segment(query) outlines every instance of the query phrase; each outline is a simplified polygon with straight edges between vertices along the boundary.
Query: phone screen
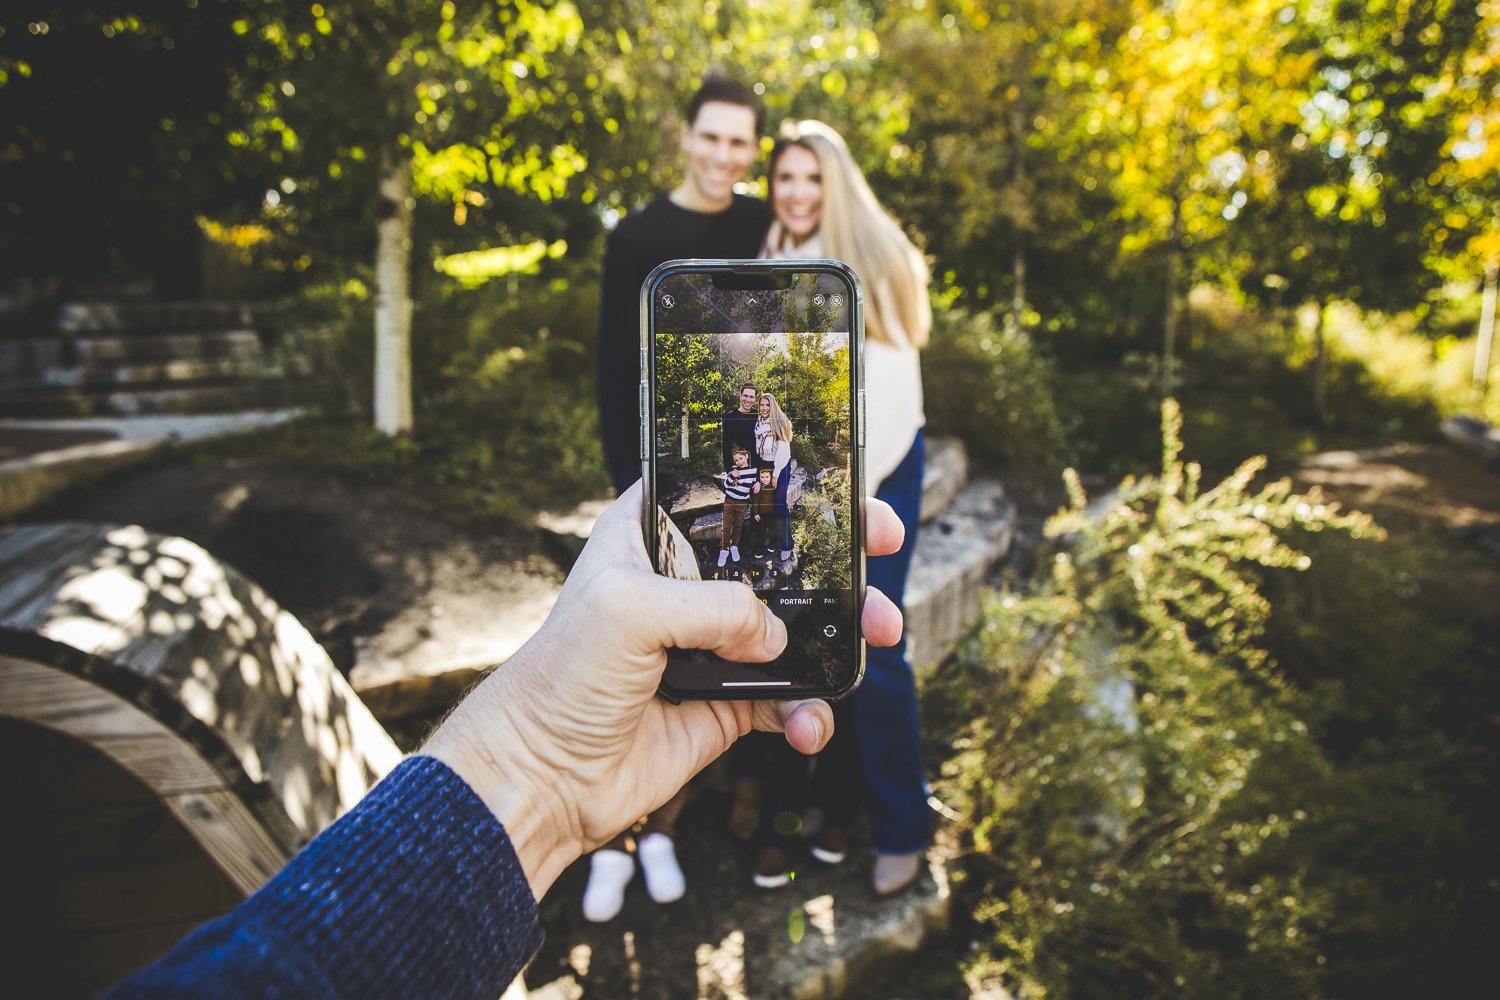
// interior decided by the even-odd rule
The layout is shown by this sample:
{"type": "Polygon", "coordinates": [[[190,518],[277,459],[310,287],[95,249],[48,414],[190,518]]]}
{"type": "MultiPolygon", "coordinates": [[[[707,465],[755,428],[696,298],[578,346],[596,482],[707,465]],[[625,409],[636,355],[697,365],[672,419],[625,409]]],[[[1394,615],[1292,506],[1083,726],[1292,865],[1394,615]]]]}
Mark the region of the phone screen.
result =
{"type": "Polygon", "coordinates": [[[647,540],[658,571],[677,578],[731,580],[750,588],[787,625],[788,645],[782,656],[769,664],[735,664],[704,650],[671,650],[662,690],[675,697],[778,697],[837,696],[853,689],[862,675],[864,647],[858,624],[863,591],[859,377],[861,327],[857,281],[845,265],[810,261],[710,264],[700,261],[665,264],[642,289],[645,325],[643,455],[647,486],[647,540]]]}

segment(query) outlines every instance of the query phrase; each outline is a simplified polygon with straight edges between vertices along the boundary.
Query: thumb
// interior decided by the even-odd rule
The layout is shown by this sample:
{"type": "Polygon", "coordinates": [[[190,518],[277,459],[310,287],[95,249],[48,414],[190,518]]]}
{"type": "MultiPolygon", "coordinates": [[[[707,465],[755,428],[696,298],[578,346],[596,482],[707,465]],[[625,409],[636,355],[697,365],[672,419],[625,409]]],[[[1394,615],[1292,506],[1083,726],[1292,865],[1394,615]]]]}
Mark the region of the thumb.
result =
{"type": "Polygon", "coordinates": [[[633,573],[629,612],[637,626],[630,631],[638,654],[652,655],[667,647],[710,650],[727,659],[742,662],[765,662],[780,655],[787,642],[785,626],[745,585],[731,581],[685,581],[633,573]]]}

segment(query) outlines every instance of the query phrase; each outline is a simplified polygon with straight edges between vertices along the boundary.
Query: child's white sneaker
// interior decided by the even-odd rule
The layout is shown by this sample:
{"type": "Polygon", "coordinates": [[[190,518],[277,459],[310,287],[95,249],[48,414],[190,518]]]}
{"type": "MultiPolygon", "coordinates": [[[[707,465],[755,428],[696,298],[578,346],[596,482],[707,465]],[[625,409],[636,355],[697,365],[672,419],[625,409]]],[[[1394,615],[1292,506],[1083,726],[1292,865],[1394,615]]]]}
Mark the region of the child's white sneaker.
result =
{"type": "Polygon", "coordinates": [[[718,555],[717,566],[722,569],[726,564],[729,557],[729,553],[727,550],[721,549],[718,555]]]}
{"type": "Polygon", "coordinates": [[[663,833],[652,833],[639,840],[637,851],[643,872],[647,890],[652,899],[659,904],[675,902],[685,894],[685,877],[677,860],[672,838],[663,833]]]}
{"type": "Polygon", "coordinates": [[[620,911],[623,905],[625,890],[635,873],[635,860],[625,852],[608,849],[599,849],[591,857],[589,878],[582,898],[582,911],[586,919],[595,923],[604,923],[614,918],[620,911]]]}
{"type": "Polygon", "coordinates": [[[730,546],[730,559],[737,563],[741,561],[741,558],[739,550],[737,546],[730,546]]]}

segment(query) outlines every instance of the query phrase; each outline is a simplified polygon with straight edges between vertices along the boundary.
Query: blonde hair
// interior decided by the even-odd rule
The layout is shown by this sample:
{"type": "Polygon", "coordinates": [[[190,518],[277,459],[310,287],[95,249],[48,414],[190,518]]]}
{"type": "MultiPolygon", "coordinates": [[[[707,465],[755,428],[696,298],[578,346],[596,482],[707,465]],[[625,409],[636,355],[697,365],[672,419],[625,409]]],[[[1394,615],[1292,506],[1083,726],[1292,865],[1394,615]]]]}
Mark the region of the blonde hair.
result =
{"type": "Polygon", "coordinates": [[[771,435],[776,439],[790,443],[793,437],[793,426],[791,420],[787,417],[772,393],[766,392],[761,395],[760,399],[769,401],[771,405],[770,413],[767,419],[771,435]]]}
{"type": "Polygon", "coordinates": [[[821,172],[822,205],[818,231],[825,255],[847,263],[856,271],[865,287],[866,301],[865,322],[867,335],[885,343],[908,343],[919,348],[926,345],[932,319],[928,293],[929,271],[925,260],[898,224],[880,205],[838,132],[816,119],[785,123],[770,156],[767,172],[773,202],[777,161],[790,146],[800,146],[815,155],[821,172]]]}

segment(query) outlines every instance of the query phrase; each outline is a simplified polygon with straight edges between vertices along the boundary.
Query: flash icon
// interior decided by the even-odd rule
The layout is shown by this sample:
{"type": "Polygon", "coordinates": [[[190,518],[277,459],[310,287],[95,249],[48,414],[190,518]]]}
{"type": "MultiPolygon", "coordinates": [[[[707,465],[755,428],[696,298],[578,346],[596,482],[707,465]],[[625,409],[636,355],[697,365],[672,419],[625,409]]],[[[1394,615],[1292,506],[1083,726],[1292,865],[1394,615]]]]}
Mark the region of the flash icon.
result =
{"type": "Polygon", "coordinates": [[[665,294],[662,298],[662,303],[664,307],[670,309],[675,305],[675,300],[673,296],[669,294],[665,294]]]}

